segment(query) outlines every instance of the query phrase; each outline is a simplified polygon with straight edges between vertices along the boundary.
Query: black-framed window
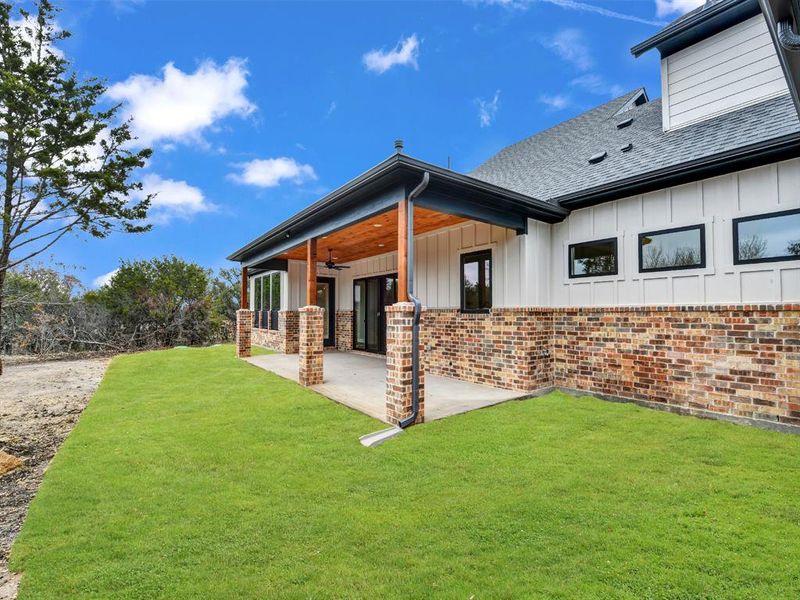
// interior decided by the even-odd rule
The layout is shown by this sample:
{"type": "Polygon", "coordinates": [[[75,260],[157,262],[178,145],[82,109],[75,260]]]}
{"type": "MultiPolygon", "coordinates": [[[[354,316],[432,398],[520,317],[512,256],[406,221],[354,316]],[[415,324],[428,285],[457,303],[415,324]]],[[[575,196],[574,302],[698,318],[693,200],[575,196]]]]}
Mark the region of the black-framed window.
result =
{"type": "Polygon", "coordinates": [[[270,289],[270,330],[279,330],[279,314],[281,298],[281,277],[279,271],[270,275],[271,282],[270,289]]]}
{"type": "Polygon", "coordinates": [[[254,281],[253,297],[253,309],[258,316],[256,322],[260,328],[266,329],[269,322],[269,329],[278,330],[279,320],[278,315],[280,308],[281,285],[280,272],[274,272],[264,275],[260,275],[256,277],[254,281]]]}
{"type": "Polygon", "coordinates": [[[466,312],[488,312],[492,306],[492,257],[491,250],[486,250],[461,255],[461,311],[466,312]]]}
{"type": "Polygon", "coordinates": [[[705,235],[705,224],[694,225],[669,229],[640,233],[638,239],[639,271],[644,273],[673,270],[704,268],[706,264],[705,235]]]}
{"type": "Polygon", "coordinates": [[[569,278],[577,278],[607,275],[616,275],[618,271],[618,248],[617,237],[573,244],[568,246],[569,278]]]}
{"type": "Polygon", "coordinates": [[[733,240],[734,264],[746,264],[795,260],[800,260],[800,209],[789,210],[733,219],[733,240]]]}

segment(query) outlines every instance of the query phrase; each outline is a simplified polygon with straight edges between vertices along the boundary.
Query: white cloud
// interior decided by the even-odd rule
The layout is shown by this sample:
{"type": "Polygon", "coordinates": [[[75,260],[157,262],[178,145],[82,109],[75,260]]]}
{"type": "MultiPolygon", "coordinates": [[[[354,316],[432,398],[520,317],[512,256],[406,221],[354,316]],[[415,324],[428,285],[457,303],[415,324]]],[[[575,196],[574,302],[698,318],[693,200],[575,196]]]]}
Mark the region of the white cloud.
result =
{"type": "MultiPolygon", "coordinates": [[[[569,10],[594,13],[605,17],[641,23],[656,26],[662,26],[666,24],[663,21],[651,20],[634,15],[610,10],[596,5],[574,0],[468,0],[470,3],[495,5],[499,5],[511,9],[527,9],[531,4],[538,3],[544,3],[554,5],[569,10]]],[[[678,2],[689,0],[673,0],[678,2]]]]}
{"type": "Polygon", "coordinates": [[[140,198],[150,194],[156,194],[152,201],[149,215],[149,219],[155,223],[164,224],[175,218],[188,219],[196,214],[214,211],[217,207],[206,199],[201,189],[181,180],[164,179],[156,174],[149,173],[144,175],[142,179],[143,189],[135,193],[135,197],[140,198]]]}
{"type": "Polygon", "coordinates": [[[109,272],[98,276],[93,279],[92,284],[93,288],[99,288],[109,284],[118,271],[120,269],[115,269],[109,272]]]}
{"type": "Polygon", "coordinates": [[[583,34],[580,30],[572,28],[559,30],[554,36],[541,40],[544,46],[554,51],[560,58],[571,63],[580,70],[588,70],[594,65],[591,53],[585,42],[583,34]]]}
{"type": "Polygon", "coordinates": [[[188,74],[175,67],[171,61],[163,67],[162,77],[137,74],[108,88],[107,95],[113,100],[124,103],[125,116],[133,118],[133,130],[141,145],[148,145],[158,142],[182,142],[205,143],[201,135],[217,121],[231,115],[243,117],[252,113],[256,108],[245,95],[248,72],[244,60],[232,58],[220,66],[209,60],[202,62],[194,73],[188,74]]]}
{"type": "Polygon", "coordinates": [[[559,94],[551,95],[543,94],[539,96],[539,101],[543,103],[553,110],[562,110],[568,107],[571,103],[571,99],[567,96],[559,94]]]}
{"type": "Polygon", "coordinates": [[[656,12],[657,16],[662,17],[675,14],[682,15],[700,6],[705,3],[705,0],[656,0],[656,12]]]}
{"type": "Polygon", "coordinates": [[[275,187],[285,180],[298,184],[318,179],[312,165],[298,163],[295,159],[286,157],[277,158],[257,159],[235,165],[240,169],[240,173],[233,173],[229,175],[230,179],[238,183],[260,187],[275,187]]]}
{"type": "Polygon", "coordinates": [[[479,110],[479,120],[481,128],[490,126],[492,123],[495,117],[499,107],[499,98],[501,91],[497,90],[491,100],[479,99],[476,100],[479,110]]]}
{"type": "Polygon", "coordinates": [[[589,73],[576,78],[571,81],[571,85],[581,88],[591,93],[599,95],[606,95],[614,98],[623,94],[626,90],[622,86],[615,84],[610,84],[600,75],[589,73]]]}
{"type": "Polygon", "coordinates": [[[372,50],[363,55],[362,60],[367,70],[381,74],[398,65],[406,65],[418,68],[417,58],[419,53],[419,47],[420,43],[415,33],[407,38],[398,42],[394,49],[387,51],[383,49],[377,50],[372,50]]]}
{"type": "Polygon", "coordinates": [[[326,117],[330,117],[337,109],[337,103],[333,100],[330,104],[328,109],[326,113],[326,117]]]}

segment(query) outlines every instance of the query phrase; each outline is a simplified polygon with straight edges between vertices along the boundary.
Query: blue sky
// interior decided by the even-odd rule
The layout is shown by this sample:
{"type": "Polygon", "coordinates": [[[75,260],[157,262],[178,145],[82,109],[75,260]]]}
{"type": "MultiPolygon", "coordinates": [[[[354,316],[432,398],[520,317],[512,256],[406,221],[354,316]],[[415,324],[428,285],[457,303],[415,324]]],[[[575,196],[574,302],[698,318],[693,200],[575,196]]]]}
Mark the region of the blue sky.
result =
{"type": "Polygon", "coordinates": [[[109,101],[122,102],[142,142],[154,148],[154,158],[140,175],[148,190],[160,192],[152,211],[153,231],[138,235],[114,235],[102,241],[78,236],[64,240],[42,262],[54,261],[82,268],[77,273],[88,287],[117,266],[120,260],[174,254],[214,268],[228,265],[225,255],[391,154],[394,138],[404,138],[407,154],[445,166],[450,156],[454,169],[467,172],[505,146],[642,85],[653,98],[660,94],[657,52],[634,60],[628,49],[695,5],[699,0],[598,1],[593,4],[567,0],[462,2],[280,3],[254,2],[76,2],[64,4],[58,23],[74,35],[59,46],[81,74],[98,76],[109,82],[109,101]]]}

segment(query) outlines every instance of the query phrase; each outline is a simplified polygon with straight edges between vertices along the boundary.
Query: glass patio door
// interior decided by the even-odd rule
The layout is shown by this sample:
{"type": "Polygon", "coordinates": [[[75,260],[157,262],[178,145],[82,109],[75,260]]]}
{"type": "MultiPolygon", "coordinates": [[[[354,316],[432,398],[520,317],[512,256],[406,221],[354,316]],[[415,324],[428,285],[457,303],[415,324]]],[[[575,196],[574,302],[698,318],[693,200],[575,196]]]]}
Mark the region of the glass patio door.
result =
{"type": "Polygon", "coordinates": [[[385,330],[386,326],[385,311],[385,306],[396,302],[396,275],[387,275],[354,280],[354,293],[353,297],[354,317],[354,348],[370,352],[385,353],[386,349],[386,339],[385,330]]]}
{"type": "Polygon", "coordinates": [[[317,298],[316,305],[324,308],[323,323],[323,332],[324,338],[322,343],[326,346],[331,346],[335,345],[335,280],[331,278],[317,278],[317,298]]]}

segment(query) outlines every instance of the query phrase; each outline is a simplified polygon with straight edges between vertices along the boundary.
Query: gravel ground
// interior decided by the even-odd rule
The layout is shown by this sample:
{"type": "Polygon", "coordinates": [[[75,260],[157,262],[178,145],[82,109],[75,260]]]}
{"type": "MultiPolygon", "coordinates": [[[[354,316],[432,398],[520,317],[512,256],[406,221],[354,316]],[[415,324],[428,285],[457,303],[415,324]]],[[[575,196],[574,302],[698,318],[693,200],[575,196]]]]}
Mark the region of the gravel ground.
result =
{"type": "Polygon", "coordinates": [[[24,466],[0,477],[0,600],[14,599],[19,578],[7,571],[8,553],[25,517],[28,506],[40,483],[47,465],[76,422],[101,380],[109,361],[108,357],[83,360],[46,362],[7,365],[0,377],[0,450],[22,460],[24,466]]]}

